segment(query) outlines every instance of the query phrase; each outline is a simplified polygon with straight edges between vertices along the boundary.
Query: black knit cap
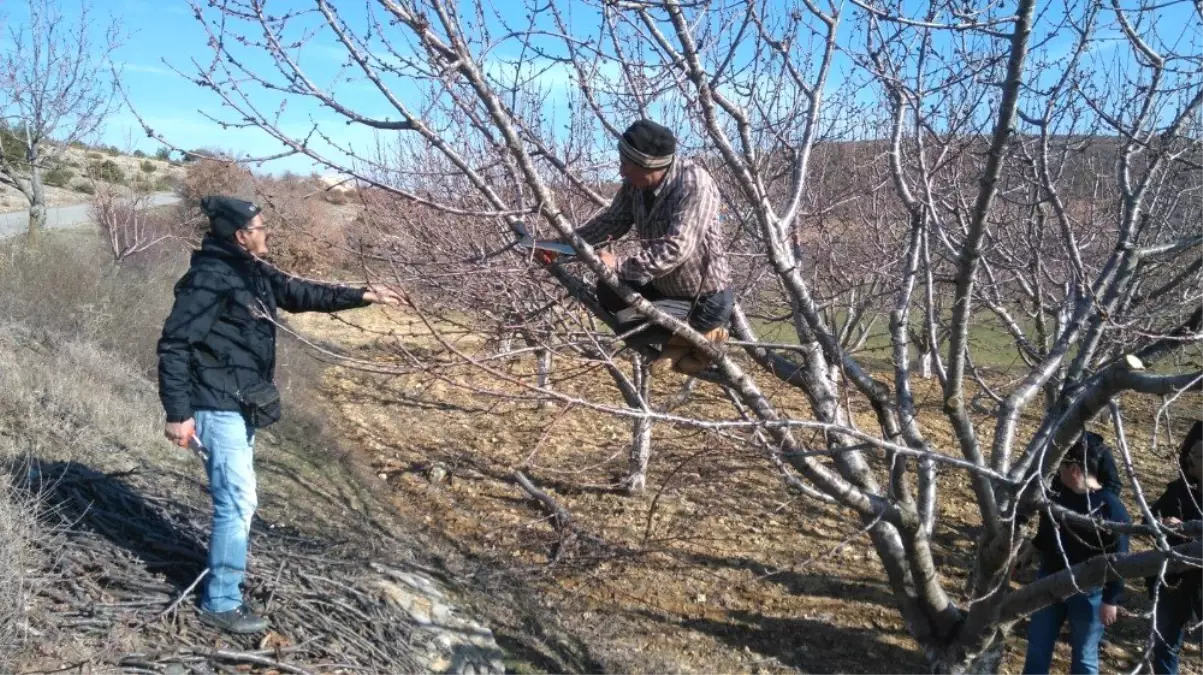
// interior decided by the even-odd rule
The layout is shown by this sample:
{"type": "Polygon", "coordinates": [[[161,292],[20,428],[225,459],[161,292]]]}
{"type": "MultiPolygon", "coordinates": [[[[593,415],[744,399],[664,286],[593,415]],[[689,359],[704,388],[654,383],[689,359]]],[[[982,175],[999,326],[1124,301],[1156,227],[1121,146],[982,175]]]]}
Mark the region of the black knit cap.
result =
{"type": "Polygon", "coordinates": [[[664,168],[672,164],[676,150],[676,140],[672,130],[651,120],[641,119],[630,125],[622,135],[619,142],[619,150],[622,157],[646,169],[657,169],[664,168]]]}
{"type": "Polygon", "coordinates": [[[1074,464],[1082,466],[1087,475],[1097,477],[1101,468],[1103,448],[1102,437],[1086,431],[1068,450],[1063,459],[1063,464],[1074,464]]]}
{"type": "Polygon", "coordinates": [[[211,195],[201,198],[200,203],[201,209],[210,220],[210,230],[216,236],[222,238],[232,238],[234,233],[246,227],[261,210],[258,206],[248,201],[226,196],[211,195]]]}

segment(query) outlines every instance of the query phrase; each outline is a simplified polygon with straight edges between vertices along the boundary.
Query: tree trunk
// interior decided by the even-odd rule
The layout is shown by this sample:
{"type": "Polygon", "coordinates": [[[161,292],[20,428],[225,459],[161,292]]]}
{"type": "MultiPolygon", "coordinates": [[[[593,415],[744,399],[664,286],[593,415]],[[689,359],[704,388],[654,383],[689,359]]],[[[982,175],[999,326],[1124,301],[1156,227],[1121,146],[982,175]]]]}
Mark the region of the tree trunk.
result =
{"type": "Polygon", "coordinates": [[[964,645],[956,644],[941,650],[926,650],[931,667],[931,672],[952,675],[992,674],[999,673],[1006,646],[1007,628],[999,628],[985,648],[973,653],[966,653],[964,645]]]}
{"type": "MultiPolygon", "coordinates": [[[[651,447],[652,419],[646,417],[635,418],[633,425],[632,441],[629,457],[629,469],[626,483],[628,494],[638,494],[643,492],[646,486],[646,472],[650,457],[651,447]]],[[[649,400],[650,386],[649,360],[642,356],[636,356],[634,360],[634,383],[637,387],[640,398],[645,406],[649,400]]]]}
{"type": "Polygon", "coordinates": [[[496,351],[496,355],[503,355],[512,351],[513,341],[514,336],[512,334],[508,334],[498,340],[498,345],[496,351]]]}
{"type": "MultiPolygon", "coordinates": [[[[536,352],[537,386],[544,389],[551,389],[550,376],[552,368],[552,354],[551,350],[545,349],[541,349],[536,352]]],[[[550,402],[548,399],[541,400],[538,407],[541,409],[547,408],[550,402]]]]}
{"type": "Polygon", "coordinates": [[[45,190],[42,180],[41,169],[37,164],[33,164],[31,168],[30,185],[30,192],[27,196],[30,203],[28,231],[31,239],[35,238],[38,232],[46,228],[47,212],[45,190]]]}
{"type": "Polygon", "coordinates": [[[919,357],[919,364],[920,377],[926,380],[931,379],[933,375],[932,364],[933,361],[931,352],[924,350],[919,357]]]}

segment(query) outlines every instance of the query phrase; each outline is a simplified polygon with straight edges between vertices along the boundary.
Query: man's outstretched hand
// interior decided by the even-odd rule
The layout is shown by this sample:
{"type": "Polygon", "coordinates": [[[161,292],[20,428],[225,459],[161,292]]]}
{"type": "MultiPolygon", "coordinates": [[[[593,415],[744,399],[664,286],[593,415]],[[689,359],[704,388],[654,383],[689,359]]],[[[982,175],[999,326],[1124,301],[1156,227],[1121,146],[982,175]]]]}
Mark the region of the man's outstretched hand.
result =
{"type": "Polygon", "coordinates": [[[407,302],[405,296],[381,284],[371,284],[366,289],[363,296],[364,301],[375,304],[378,303],[393,307],[399,306],[407,302]]]}
{"type": "Polygon", "coordinates": [[[166,437],[179,447],[186,448],[196,432],[195,420],[191,418],[182,422],[175,423],[171,422],[166,423],[164,433],[166,437]]]}

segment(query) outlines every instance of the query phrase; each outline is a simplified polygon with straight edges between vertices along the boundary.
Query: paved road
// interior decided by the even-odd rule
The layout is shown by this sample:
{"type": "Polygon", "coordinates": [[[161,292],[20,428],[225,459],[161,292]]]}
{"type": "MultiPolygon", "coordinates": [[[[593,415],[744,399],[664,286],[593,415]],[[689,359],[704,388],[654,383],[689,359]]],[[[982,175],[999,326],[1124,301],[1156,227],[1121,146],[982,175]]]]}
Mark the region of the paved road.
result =
{"type": "MultiPolygon", "coordinates": [[[[49,208],[47,216],[47,229],[60,229],[84,226],[91,223],[90,210],[90,203],[79,204],[49,208]]],[[[7,213],[0,213],[0,238],[8,237],[26,231],[28,227],[28,210],[7,213]]],[[[151,196],[150,204],[155,207],[177,203],[179,198],[172,192],[160,192],[151,196]]]]}

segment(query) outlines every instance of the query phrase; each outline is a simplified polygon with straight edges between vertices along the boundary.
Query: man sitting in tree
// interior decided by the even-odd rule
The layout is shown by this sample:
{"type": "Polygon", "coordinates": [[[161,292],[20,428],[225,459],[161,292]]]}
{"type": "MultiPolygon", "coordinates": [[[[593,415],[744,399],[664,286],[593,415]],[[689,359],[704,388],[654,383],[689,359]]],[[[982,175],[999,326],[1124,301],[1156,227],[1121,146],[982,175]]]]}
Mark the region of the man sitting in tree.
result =
{"type": "MultiPolygon", "coordinates": [[[[715,180],[699,165],[676,157],[676,138],[668,128],[649,120],[635,121],[619,139],[621,187],[609,207],[595,215],[575,233],[593,245],[620,238],[635,227],[641,246],[639,253],[622,259],[605,250],[598,257],[626,284],[659,309],[688,324],[714,343],[724,343],[728,336],[726,326],[733,308],[729,267],[719,217],[721,199],[715,180]]],[[[694,374],[709,366],[710,361],[682,338],[659,326],[647,325],[628,340],[631,344],[662,346],[661,354],[653,363],[654,371],[669,366],[681,373],[694,374]]],[[[648,323],[600,279],[597,288],[599,303],[618,318],[620,332],[626,333],[648,323]]],[[[551,261],[552,255],[544,252],[544,260],[551,261]]]]}

